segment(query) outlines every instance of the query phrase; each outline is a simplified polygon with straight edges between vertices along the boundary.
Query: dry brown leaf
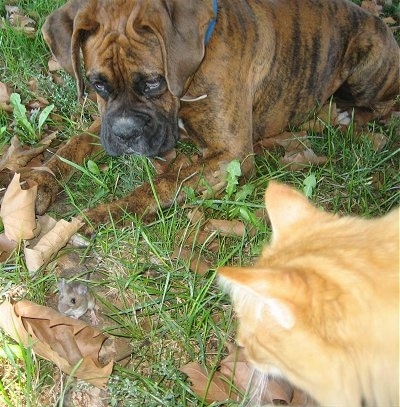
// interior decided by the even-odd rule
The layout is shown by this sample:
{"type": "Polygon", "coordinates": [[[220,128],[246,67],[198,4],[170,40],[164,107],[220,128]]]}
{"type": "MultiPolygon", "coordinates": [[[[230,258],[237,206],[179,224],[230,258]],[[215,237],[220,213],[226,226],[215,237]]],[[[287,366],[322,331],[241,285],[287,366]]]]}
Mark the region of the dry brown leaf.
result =
{"type": "Polygon", "coordinates": [[[210,232],[206,232],[203,230],[196,230],[198,229],[188,230],[185,229],[178,232],[177,237],[182,240],[182,245],[191,247],[195,244],[202,245],[206,243],[207,242],[208,243],[212,241],[212,237],[211,239],[212,234],[210,232]]]}
{"type": "Polygon", "coordinates": [[[328,104],[325,104],[316,114],[314,118],[304,123],[300,126],[300,130],[311,131],[318,133],[321,133],[325,129],[327,124],[334,125],[338,125],[338,113],[336,103],[332,103],[328,104]]]}
{"type": "Polygon", "coordinates": [[[45,107],[49,105],[49,101],[45,98],[37,95],[35,99],[30,101],[26,104],[26,108],[30,110],[40,109],[41,110],[45,107]]]}
{"type": "Polygon", "coordinates": [[[61,70],[62,68],[61,66],[54,56],[53,56],[49,59],[48,64],[48,68],[50,72],[55,72],[53,71],[61,70]]]}
{"type": "Polygon", "coordinates": [[[319,165],[323,164],[327,162],[327,156],[318,156],[314,153],[312,149],[308,148],[303,150],[297,150],[286,152],[284,157],[280,159],[281,164],[294,171],[301,170],[308,167],[310,165],[319,165]]]}
{"type": "Polygon", "coordinates": [[[187,375],[192,384],[191,388],[199,397],[209,403],[228,400],[238,400],[237,394],[230,390],[230,386],[227,382],[225,377],[218,372],[216,372],[210,377],[207,373],[204,367],[196,362],[191,362],[181,367],[180,370],[187,375]]]}
{"type": "Polygon", "coordinates": [[[49,215],[46,214],[42,216],[37,216],[37,231],[36,236],[32,239],[28,240],[30,241],[24,243],[28,246],[34,247],[40,240],[40,239],[53,229],[57,223],[57,221],[49,215]]]}
{"type": "Polygon", "coordinates": [[[6,5],[5,7],[7,14],[7,18],[11,26],[21,30],[29,37],[34,37],[36,33],[36,22],[32,18],[28,17],[20,10],[18,6],[6,5]]]}
{"type": "Polygon", "coordinates": [[[203,210],[200,208],[196,207],[189,211],[187,215],[188,220],[193,224],[198,223],[203,221],[205,217],[203,210]]]}
{"type": "Polygon", "coordinates": [[[301,131],[293,133],[289,132],[283,133],[283,135],[285,134],[288,136],[285,138],[281,138],[276,142],[284,148],[286,152],[290,152],[294,151],[303,150],[311,147],[311,144],[308,135],[306,131],[301,131]]]}
{"type": "Polygon", "coordinates": [[[227,344],[229,353],[227,357],[220,362],[220,372],[230,380],[240,391],[244,393],[250,388],[249,398],[255,397],[263,404],[269,403],[280,404],[290,404],[293,398],[294,390],[290,384],[284,380],[276,379],[268,379],[267,382],[262,374],[254,370],[247,358],[243,349],[233,344],[227,344]]]}
{"type": "Polygon", "coordinates": [[[307,133],[305,130],[297,132],[284,132],[277,135],[273,137],[269,137],[261,139],[257,144],[258,144],[267,149],[270,149],[276,146],[282,146],[286,151],[302,149],[306,148],[311,146],[307,133]]]}
{"type": "Polygon", "coordinates": [[[26,264],[28,271],[32,274],[36,272],[41,267],[49,262],[54,254],[58,253],[58,251],[66,245],[73,234],[75,234],[83,224],[82,220],[77,218],[72,218],[71,223],[63,220],[58,221],[51,230],[41,237],[34,247],[31,248],[25,247],[24,251],[26,264]]]}
{"type": "Polygon", "coordinates": [[[18,246],[17,242],[8,239],[4,233],[0,234],[0,262],[3,262],[7,260],[11,254],[18,246]]]}
{"type": "Polygon", "coordinates": [[[37,185],[25,190],[21,189],[20,182],[20,174],[15,174],[4,195],[0,211],[0,215],[3,221],[5,234],[8,239],[18,242],[24,239],[30,239],[34,237],[36,232],[35,203],[37,192],[37,185]]]}
{"type": "Polygon", "coordinates": [[[378,17],[382,9],[382,6],[378,5],[376,1],[373,1],[365,0],[361,2],[361,8],[362,8],[368,11],[372,14],[378,17]]]}
{"type": "Polygon", "coordinates": [[[215,402],[219,402],[227,400],[246,401],[246,405],[272,405],[315,406],[316,404],[303,392],[295,388],[284,379],[267,377],[253,368],[247,358],[243,349],[231,343],[227,344],[229,355],[221,361],[218,371],[212,375],[208,375],[205,368],[196,362],[190,363],[179,369],[187,375],[192,384],[192,390],[201,398],[210,403],[215,402]]]}
{"type": "Polygon", "coordinates": [[[35,78],[31,78],[28,82],[28,87],[30,91],[30,92],[34,93],[36,92],[38,88],[38,84],[36,79],[35,78]]]}
{"type": "Polygon", "coordinates": [[[375,152],[379,152],[383,150],[383,149],[386,145],[388,141],[388,137],[381,133],[374,133],[370,132],[362,135],[366,137],[372,142],[373,151],[374,150],[375,152]]]}
{"type": "Polygon", "coordinates": [[[385,24],[389,25],[393,25],[396,24],[396,20],[392,17],[390,16],[388,17],[382,18],[382,20],[385,24]]]}
{"type": "Polygon", "coordinates": [[[19,171],[23,167],[24,167],[35,157],[42,153],[50,144],[57,134],[57,132],[53,132],[45,137],[41,140],[37,147],[32,147],[28,149],[23,147],[16,135],[11,140],[9,147],[4,151],[0,160],[0,171],[7,168],[13,171],[19,171]]]}
{"type": "Polygon", "coordinates": [[[103,334],[82,321],[68,317],[48,307],[41,306],[25,299],[14,304],[7,301],[0,305],[0,325],[8,335],[25,346],[31,346],[35,353],[44,358],[55,363],[65,373],[73,375],[98,387],[104,387],[112,371],[113,361],[104,365],[99,361],[98,356],[107,337],[103,334]],[[76,365],[80,366],[74,371],[76,365]]]}
{"type": "Polygon", "coordinates": [[[228,356],[220,361],[220,369],[221,373],[232,380],[234,378],[235,385],[243,391],[245,391],[249,382],[253,368],[251,366],[244,352],[244,349],[235,345],[231,343],[227,343],[228,352],[229,352],[228,356]]]}
{"type": "Polygon", "coordinates": [[[212,264],[205,259],[201,254],[195,251],[184,248],[179,248],[174,251],[172,255],[173,258],[178,258],[182,259],[187,262],[189,262],[189,267],[191,271],[202,275],[208,272],[212,268],[212,264]]]}
{"type": "Polygon", "coordinates": [[[246,231],[243,222],[236,220],[231,220],[211,219],[207,221],[204,227],[205,232],[206,231],[212,232],[217,231],[220,235],[224,236],[237,237],[241,237],[245,235],[246,231]]]}
{"type": "Polygon", "coordinates": [[[13,111],[13,107],[11,106],[9,98],[10,98],[10,92],[6,84],[2,82],[0,82],[0,109],[5,110],[3,111],[11,112],[13,111]]]}

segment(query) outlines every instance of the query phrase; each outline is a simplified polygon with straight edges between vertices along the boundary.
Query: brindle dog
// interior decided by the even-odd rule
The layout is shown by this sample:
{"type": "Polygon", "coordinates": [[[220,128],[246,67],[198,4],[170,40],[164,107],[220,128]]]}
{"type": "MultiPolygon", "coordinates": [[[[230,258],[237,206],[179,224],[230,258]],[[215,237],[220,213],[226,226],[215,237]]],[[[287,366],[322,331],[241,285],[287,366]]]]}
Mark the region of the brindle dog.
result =
{"type": "MultiPolygon", "coordinates": [[[[203,176],[213,188],[220,187],[224,180],[224,167],[233,159],[242,160],[244,173],[251,173],[253,166],[253,144],[257,139],[275,136],[290,126],[298,125],[333,95],[345,104],[355,108],[356,117],[366,120],[388,113],[399,90],[399,47],[390,31],[381,20],[347,0],[71,0],[48,17],[43,29],[44,38],[62,67],[76,78],[79,94],[83,91],[83,65],[86,78],[96,92],[101,116],[101,125],[96,123],[104,149],[111,155],[134,154],[159,157],[174,147],[179,137],[179,122],[183,124],[189,136],[201,149],[202,156],[196,163],[172,167],[153,181],[159,201],[163,207],[170,205],[175,197],[176,187],[183,179],[194,187],[203,176]]],[[[122,199],[86,211],[87,219],[94,225],[107,221],[109,214],[118,218],[124,212],[153,215],[158,211],[150,184],[144,184],[122,199]]],[[[42,214],[55,199],[59,188],[58,182],[47,172],[34,172],[30,177],[38,182],[37,212],[42,214]]],[[[97,139],[86,133],[71,139],[57,154],[79,163],[96,149],[97,139]]],[[[54,173],[63,177],[70,175],[72,168],[54,156],[47,164],[54,173]]]]}

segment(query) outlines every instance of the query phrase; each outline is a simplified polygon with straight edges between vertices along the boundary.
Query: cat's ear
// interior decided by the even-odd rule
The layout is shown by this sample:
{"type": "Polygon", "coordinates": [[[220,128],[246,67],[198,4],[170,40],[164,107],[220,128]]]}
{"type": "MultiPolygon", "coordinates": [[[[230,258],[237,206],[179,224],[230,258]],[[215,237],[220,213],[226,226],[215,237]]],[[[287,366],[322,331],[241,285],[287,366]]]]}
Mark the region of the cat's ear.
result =
{"type": "Polygon", "coordinates": [[[236,308],[240,309],[244,303],[251,302],[254,310],[254,314],[261,317],[266,311],[283,329],[292,329],[295,323],[295,316],[293,310],[293,305],[287,298],[288,293],[285,287],[285,279],[280,279],[279,275],[269,273],[264,269],[252,267],[253,268],[235,267],[222,267],[217,270],[219,274],[219,281],[222,287],[229,293],[236,308]]]}
{"type": "Polygon", "coordinates": [[[293,188],[281,183],[270,181],[265,194],[265,203],[269,218],[272,226],[274,239],[278,238],[282,233],[286,231],[290,232],[292,227],[301,220],[303,221],[313,216],[320,211],[313,206],[301,193],[293,188]]]}

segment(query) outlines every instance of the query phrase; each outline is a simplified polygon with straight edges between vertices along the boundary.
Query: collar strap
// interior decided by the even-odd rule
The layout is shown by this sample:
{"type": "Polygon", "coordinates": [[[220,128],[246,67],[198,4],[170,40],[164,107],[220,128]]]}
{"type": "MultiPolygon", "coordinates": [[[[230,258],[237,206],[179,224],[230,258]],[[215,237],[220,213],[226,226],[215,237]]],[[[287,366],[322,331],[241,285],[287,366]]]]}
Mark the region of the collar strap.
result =
{"type": "Polygon", "coordinates": [[[205,44],[207,44],[211,38],[212,35],[214,31],[216,23],[218,10],[218,0],[213,0],[212,5],[213,5],[214,17],[214,18],[210,20],[205,36],[205,41],[204,39],[205,44]]]}

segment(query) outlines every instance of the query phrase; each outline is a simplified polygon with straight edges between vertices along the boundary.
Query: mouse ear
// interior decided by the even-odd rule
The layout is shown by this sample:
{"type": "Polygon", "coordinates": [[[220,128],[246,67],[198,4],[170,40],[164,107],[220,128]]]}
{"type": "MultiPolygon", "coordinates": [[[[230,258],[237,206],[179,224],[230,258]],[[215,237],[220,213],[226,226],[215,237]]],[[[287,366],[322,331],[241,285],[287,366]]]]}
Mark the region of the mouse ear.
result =
{"type": "Polygon", "coordinates": [[[63,291],[65,287],[65,279],[63,278],[57,283],[57,287],[59,291],[63,291]]]}
{"type": "Polygon", "coordinates": [[[77,294],[82,295],[83,295],[87,294],[88,290],[88,288],[86,284],[82,283],[80,283],[76,288],[76,290],[77,294]]]}

